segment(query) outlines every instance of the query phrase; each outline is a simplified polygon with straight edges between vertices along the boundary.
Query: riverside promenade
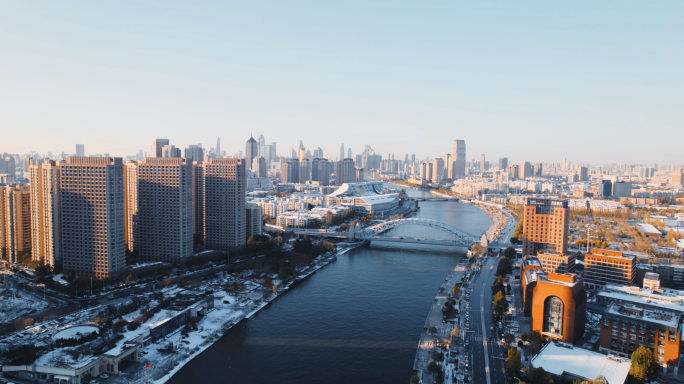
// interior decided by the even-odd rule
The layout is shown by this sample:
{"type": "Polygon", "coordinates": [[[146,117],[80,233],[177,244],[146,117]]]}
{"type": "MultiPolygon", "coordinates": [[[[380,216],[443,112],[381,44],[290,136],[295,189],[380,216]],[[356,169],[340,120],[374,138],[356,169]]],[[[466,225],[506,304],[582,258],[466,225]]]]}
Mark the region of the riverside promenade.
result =
{"type": "Polygon", "coordinates": [[[431,356],[438,344],[450,339],[450,334],[454,327],[454,324],[442,323],[442,309],[455,284],[459,283],[471,267],[465,258],[464,260],[458,263],[445,280],[437,294],[424,324],[424,330],[421,334],[413,367],[413,369],[419,372],[419,378],[422,373],[427,374],[427,365],[432,360],[431,356]],[[428,330],[433,325],[438,331],[433,335],[429,334],[428,330]]]}

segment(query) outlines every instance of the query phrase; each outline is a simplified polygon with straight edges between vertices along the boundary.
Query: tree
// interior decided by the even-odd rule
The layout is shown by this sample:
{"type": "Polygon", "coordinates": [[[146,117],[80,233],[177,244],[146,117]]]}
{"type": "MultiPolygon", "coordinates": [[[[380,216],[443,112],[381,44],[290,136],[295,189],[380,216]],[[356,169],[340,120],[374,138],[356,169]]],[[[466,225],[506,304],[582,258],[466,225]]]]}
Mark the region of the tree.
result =
{"type": "Polygon", "coordinates": [[[430,326],[428,330],[428,333],[432,335],[435,335],[433,334],[437,333],[437,331],[436,327],[432,326],[430,326]]]}
{"type": "Polygon", "coordinates": [[[518,376],[520,374],[521,362],[521,355],[519,351],[515,348],[510,348],[508,351],[508,357],[506,363],[506,368],[508,372],[509,376],[514,377],[518,376]]]}
{"type": "Polygon", "coordinates": [[[263,284],[264,287],[268,288],[272,287],[273,283],[272,282],[272,278],[269,276],[267,276],[264,281],[263,284]]]}
{"type": "Polygon", "coordinates": [[[513,344],[511,343],[515,342],[515,336],[512,334],[508,333],[505,337],[505,342],[508,344],[513,344]]]}
{"type": "Polygon", "coordinates": [[[510,259],[512,259],[516,257],[516,252],[515,248],[508,246],[504,252],[504,256],[510,259]]]}
{"type": "Polygon", "coordinates": [[[164,278],[163,282],[165,286],[167,286],[173,283],[173,278],[169,277],[165,279],[164,278]]]}
{"type": "Polygon", "coordinates": [[[439,365],[433,359],[427,366],[427,368],[428,372],[433,373],[433,374],[439,372],[439,365]]]}
{"type": "Polygon", "coordinates": [[[510,284],[507,284],[506,287],[507,292],[510,296],[512,289],[510,284]]]}
{"type": "Polygon", "coordinates": [[[631,356],[632,364],[629,373],[633,378],[641,382],[645,382],[656,373],[658,369],[658,365],[654,358],[653,352],[649,348],[643,347],[638,347],[631,356]]]}
{"type": "Polygon", "coordinates": [[[410,379],[411,384],[418,384],[420,382],[420,378],[416,375],[414,375],[411,379],[411,381],[410,379]]]}
{"type": "Polygon", "coordinates": [[[23,322],[24,327],[28,327],[34,324],[34,320],[30,318],[28,318],[24,320],[24,324],[23,322]]]}
{"type": "Polygon", "coordinates": [[[508,311],[509,307],[507,300],[506,300],[503,292],[499,290],[494,296],[494,305],[496,313],[500,315],[508,311]]]}
{"type": "Polygon", "coordinates": [[[451,336],[456,337],[460,334],[459,328],[454,328],[451,333],[451,336]]]}
{"type": "Polygon", "coordinates": [[[126,278],[127,281],[130,282],[134,280],[134,276],[133,278],[132,274],[129,274],[126,278]]]}

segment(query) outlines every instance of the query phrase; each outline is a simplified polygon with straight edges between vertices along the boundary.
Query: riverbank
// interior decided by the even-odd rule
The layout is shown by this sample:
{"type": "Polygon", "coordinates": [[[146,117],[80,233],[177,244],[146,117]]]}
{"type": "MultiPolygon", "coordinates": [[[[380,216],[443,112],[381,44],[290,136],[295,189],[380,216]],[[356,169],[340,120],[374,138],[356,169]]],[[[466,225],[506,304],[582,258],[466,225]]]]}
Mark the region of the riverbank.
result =
{"type": "MultiPolygon", "coordinates": [[[[241,297],[231,295],[224,291],[214,292],[215,306],[200,322],[198,331],[193,332],[179,344],[179,350],[174,354],[166,354],[159,357],[155,350],[155,345],[148,347],[149,353],[140,359],[140,364],[150,364],[150,372],[146,373],[153,383],[162,384],[171,379],[180,369],[215,343],[231,329],[242,321],[251,317],[269,304],[294,285],[310,276],[315,272],[328,265],[338,257],[354,249],[362,246],[366,243],[360,243],[347,246],[327,256],[323,256],[313,265],[302,271],[300,275],[286,285],[278,288],[276,294],[266,295],[260,292],[258,286],[252,286],[250,291],[241,293],[241,297]]],[[[180,336],[175,332],[156,342],[159,346],[180,336]]],[[[212,284],[221,286],[224,280],[212,284]]],[[[135,369],[125,376],[136,374],[135,369]]],[[[119,377],[125,380],[126,383],[129,378],[119,377]]],[[[110,382],[116,383],[118,378],[110,382]]]]}

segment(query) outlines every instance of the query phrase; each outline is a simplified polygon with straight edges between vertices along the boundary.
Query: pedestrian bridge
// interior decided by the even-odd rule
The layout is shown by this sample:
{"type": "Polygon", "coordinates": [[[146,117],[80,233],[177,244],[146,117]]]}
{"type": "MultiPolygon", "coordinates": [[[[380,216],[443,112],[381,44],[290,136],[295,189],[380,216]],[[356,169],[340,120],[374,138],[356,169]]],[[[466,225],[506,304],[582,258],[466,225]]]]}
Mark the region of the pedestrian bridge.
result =
{"type": "Polygon", "coordinates": [[[411,218],[399,219],[387,221],[356,231],[355,238],[363,240],[377,240],[403,242],[421,241],[425,242],[438,240],[438,241],[461,246],[470,246],[480,238],[451,225],[435,220],[411,218]],[[430,228],[442,233],[449,235],[449,239],[420,238],[411,236],[382,236],[386,231],[402,226],[420,226],[430,228]]]}

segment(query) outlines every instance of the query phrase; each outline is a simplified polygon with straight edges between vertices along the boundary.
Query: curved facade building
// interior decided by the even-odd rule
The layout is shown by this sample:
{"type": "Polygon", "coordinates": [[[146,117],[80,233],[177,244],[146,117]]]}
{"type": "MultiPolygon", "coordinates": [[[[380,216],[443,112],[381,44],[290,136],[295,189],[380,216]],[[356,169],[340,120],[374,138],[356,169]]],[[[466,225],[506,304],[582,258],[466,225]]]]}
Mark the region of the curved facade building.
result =
{"type": "Polygon", "coordinates": [[[538,331],[544,336],[559,340],[571,342],[577,342],[584,332],[586,319],[586,292],[581,281],[573,274],[538,273],[532,295],[532,329],[538,331]]]}

